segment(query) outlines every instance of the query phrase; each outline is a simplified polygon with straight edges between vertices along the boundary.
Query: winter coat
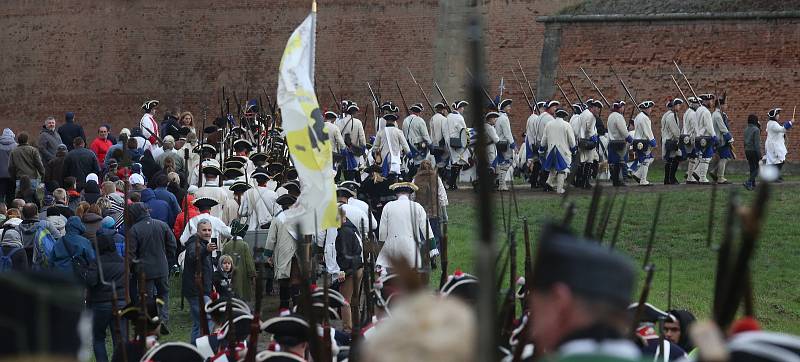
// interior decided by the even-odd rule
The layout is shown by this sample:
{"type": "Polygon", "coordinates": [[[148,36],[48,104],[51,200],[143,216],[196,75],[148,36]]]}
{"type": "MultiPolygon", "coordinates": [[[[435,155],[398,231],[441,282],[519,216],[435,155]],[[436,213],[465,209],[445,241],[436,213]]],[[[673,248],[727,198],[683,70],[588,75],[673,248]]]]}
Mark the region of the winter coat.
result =
{"type": "Polygon", "coordinates": [[[47,208],[46,212],[47,217],[59,215],[63,216],[65,219],[74,216],[74,211],[66,205],[62,204],[56,204],[47,208]]]}
{"type": "Polygon", "coordinates": [[[21,178],[23,176],[27,176],[33,179],[39,179],[43,178],[45,171],[37,149],[27,144],[23,145],[18,145],[10,154],[9,172],[11,177],[17,179],[21,178]]]}
{"type": "Polygon", "coordinates": [[[68,152],[65,158],[63,171],[65,176],[73,176],[76,178],[77,184],[79,190],[83,188],[87,175],[91,173],[100,174],[100,170],[98,165],[97,158],[93,152],[85,148],[81,147],[68,152]]]}
{"type": "Polygon", "coordinates": [[[88,286],[87,301],[89,303],[107,302],[113,300],[111,285],[106,285],[102,283],[100,279],[99,268],[102,267],[104,280],[108,283],[114,282],[118,300],[124,299],[124,261],[122,257],[116,253],[116,248],[113,250],[108,249],[106,244],[115,244],[115,238],[116,232],[112,229],[103,229],[97,232],[98,249],[103,250],[98,257],[100,263],[94,262],[89,265],[89,271],[87,281],[88,286]]]}
{"type": "Polygon", "coordinates": [[[44,181],[46,183],[52,181],[57,183],[59,188],[63,186],[64,174],[64,164],[65,156],[61,156],[59,157],[55,157],[47,162],[44,181]]]}
{"type": "Polygon", "coordinates": [[[85,183],[84,188],[81,193],[82,200],[87,202],[91,204],[95,204],[101,195],[100,189],[98,184],[93,180],[88,181],[90,182],[85,183]]]}
{"type": "Polygon", "coordinates": [[[141,191],[141,200],[147,207],[149,211],[150,217],[164,222],[168,224],[174,224],[174,219],[170,220],[170,212],[169,205],[165,201],[157,199],[154,190],[149,188],[147,188],[141,191]]]}
{"type": "Polygon", "coordinates": [[[745,130],[744,135],[744,147],[745,151],[757,152],[760,160],[761,153],[760,128],[755,124],[748,124],[745,130]]]}
{"type": "Polygon", "coordinates": [[[218,294],[218,298],[226,299],[229,297],[242,299],[241,297],[234,288],[233,284],[233,280],[236,276],[237,272],[233,271],[227,273],[222,271],[223,270],[219,269],[214,272],[212,277],[213,285],[215,290],[218,294]]]}
{"type": "Polygon", "coordinates": [[[60,136],[62,143],[67,146],[68,150],[72,150],[74,148],[73,143],[74,138],[79,137],[86,140],[85,134],[82,126],[81,126],[74,122],[74,120],[69,120],[64,124],[58,127],[57,131],[60,136]]]}
{"type": "Polygon", "coordinates": [[[86,212],[81,219],[85,227],[85,231],[82,235],[91,241],[93,245],[97,242],[96,234],[101,226],[102,216],[90,212],[86,212]]]}
{"type": "Polygon", "coordinates": [[[72,216],[67,221],[65,229],[65,235],[55,245],[53,252],[54,254],[53,263],[58,271],[71,274],[73,271],[71,266],[70,257],[79,256],[83,258],[85,262],[90,263],[94,261],[96,257],[93,246],[89,240],[81,235],[87,230],[78,216],[72,216]]]}
{"type": "Polygon", "coordinates": [[[196,216],[200,214],[200,213],[196,206],[193,205],[194,197],[191,195],[187,195],[188,201],[188,215],[187,215],[187,210],[185,209],[176,216],[173,228],[173,232],[176,237],[176,239],[180,239],[181,235],[183,232],[186,222],[196,216]]]}
{"type": "Polygon", "coordinates": [[[10,158],[11,152],[18,146],[15,140],[15,136],[12,130],[6,127],[0,137],[0,178],[10,178],[11,176],[9,172],[10,158]]]}
{"type": "Polygon", "coordinates": [[[168,205],[168,220],[167,222],[170,227],[174,226],[174,222],[177,215],[181,212],[181,208],[175,195],[171,192],[165,187],[160,187],[153,190],[156,199],[166,202],[168,205]]]}
{"type": "Polygon", "coordinates": [[[245,300],[252,300],[253,295],[250,281],[256,276],[256,272],[252,252],[250,246],[242,239],[237,237],[232,240],[224,244],[222,248],[222,254],[231,256],[233,260],[234,272],[232,277],[233,289],[235,296],[245,300]]]}
{"type": "Polygon", "coordinates": [[[212,264],[211,253],[207,251],[206,246],[209,241],[200,240],[197,235],[192,235],[186,242],[186,249],[184,267],[182,274],[182,293],[185,298],[197,297],[199,293],[195,279],[195,273],[197,264],[196,243],[200,241],[200,257],[202,265],[203,291],[203,295],[210,295],[212,288],[212,264]]]}
{"type": "Polygon", "coordinates": [[[29,267],[26,251],[23,248],[21,235],[18,230],[11,228],[2,228],[2,238],[0,243],[0,247],[3,256],[10,256],[11,266],[11,270],[18,271],[27,271],[29,267]],[[21,250],[13,251],[16,249],[20,249],[21,250]]]}
{"type": "Polygon", "coordinates": [[[358,230],[353,223],[347,220],[343,224],[338,230],[335,242],[337,264],[340,270],[345,271],[347,275],[352,275],[363,266],[362,257],[362,250],[360,238],[358,230]]]}
{"type": "Polygon", "coordinates": [[[27,249],[32,249],[35,241],[35,235],[37,224],[42,223],[45,228],[47,228],[54,238],[58,238],[62,236],[65,225],[66,219],[64,218],[58,221],[62,221],[61,225],[58,225],[49,220],[27,219],[22,221],[15,229],[20,233],[23,246],[27,249]],[[62,228],[59,230],[59,226],[62,228]]]}
{"type": "Polygon", "coordinates": [[[55,158],[58,146],[63,143],[60,135],[54,130],[52,131],[47,129],[43,126],[39,136],[38,145],[38,149],[40,153],[43,163],[47,163],[51,160],[55,158]]]}
{"type": "Polygon", "coordinates": [[[140,260],[144,268],[146,279],[154,279],[168,276],[168,260],[174,259],[176,251],[176,240],[167,224],[159,220],[152,219],[143,203],[135,203],[130,205],[128,211],[130,218],[134,223],[128,232],[128,239],[130,244],[129,249],[133,258],[140,260]]]}

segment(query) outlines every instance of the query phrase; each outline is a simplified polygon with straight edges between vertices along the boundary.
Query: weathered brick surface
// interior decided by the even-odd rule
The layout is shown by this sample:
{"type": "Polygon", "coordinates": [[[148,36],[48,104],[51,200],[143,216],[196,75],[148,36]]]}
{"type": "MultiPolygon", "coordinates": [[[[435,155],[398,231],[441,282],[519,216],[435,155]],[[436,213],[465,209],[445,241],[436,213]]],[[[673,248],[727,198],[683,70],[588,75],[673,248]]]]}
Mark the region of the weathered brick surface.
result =
{"type": "MultiPolygon", "coordinates": [[[[225,86],[243,100],[247,88],[253,96],[264,88],[274,98],[280,57],[288,35],[308,12],[308,2],[292,0],[175,0],[171,1],[73,0],[11,0],[0,2],[0,45],[5,51],[0,60],[0,125],[36,133],[45,116],[54,115],[61,120],[65,111],[74,111],[91,136],[98,125],[106,120],[116,128],[134,125],[140,116],[140,104],[147,98],[162,100],[161,111],[190,110],[201,121],[205,103],[209,105],[208,118],[217,115],[221,87],[225,86]]],[[[771,21],[572,24],[564,25],[560,62],[567,71],[577,73],[577,65],[583,65],[608,92],[609,98],[622,96],[616,82],[609,77],[608,66],[613,64],[638,95],[660,101],[675,94],[668,76],[672,72],[671,59],[676,57],[699,88],[712,92],[715,84],[727,90],[731,100],[731,114],[738,136],[747,113],[763,115],[773,104],[791,109],[798,94],[795,87],[800,23],[790,20],[771,21]],[[692,45],[684,37],[694,33],[692,45]]],[[[444,75],[434,73],[436,28],[443,15],[439,13],[439,0],[319,0],[317,40],[317,91],[323,108],[335,107],[327,88],[331,84],[339,98],[352,98],[362,105],[368,104],[367,81],[380,91],[383,98],[401,103],[393,81],[398,80],[409,103],[424,101],[404,69],[409,66],[435,102],[432,81],[444,75]]],[[[545,24],[535,21],[537,16],[549,15],[579,0],[485,0],[485,44],[490,93],[496,94],[501,76],[506,82],[506,95],[516,100],[511,116],[515,135],[521,134],[528,111],[513,73],[518,58],[536,87],[545,24]]],[[[444,89],[450,100],[465,97],[462,89],[444,89]]],[[[588,97],[589,84],[579,80],[577,84],[588,97]]],[[[794,150],[798,143],[789,137],[794,150]]]]}
{"type": "MultiPolygon", "coordinates": [[[[573,75],[582,97],[598,97],[590,85],[583,77],[577,67],[584,66],[609,100],[625,97],[622,87],[610,71],[612,66],[625,81],[639,102],[648,99],[655,101],[657,106],[653,116],[653,128],[660,142],[660,120],[668,98],[680,96],[669,75],[674,75],[688,98],[691,93],[671,61],[676,60],[688,77],[697,93],[727,93],[729,103],[727,112],[731,121],[739,157],[743,159],[743,132],[748,114],[756,114],[764,126],[767,112],[771,107],[783,107],[783,119],[788,119],[800,95],[797,85],[799,80],[797,55],[800,50],[800,18],[783,20],[631,22],[598,24],[592,23],[562,24],[562,45],[560,49],[559,62],[564,71],[573,75]]],[[[793,136],[791,130],[787,139],[790,160],[798,160],[799,137],[793,136]]],[[[566,76],[559,74],[559,80],[566,84],[566,76]]],[[[762,131],[762,140],[767,136],[762,131]]],[[[605,119],[609,111],[604,110],[605,119]]]]}

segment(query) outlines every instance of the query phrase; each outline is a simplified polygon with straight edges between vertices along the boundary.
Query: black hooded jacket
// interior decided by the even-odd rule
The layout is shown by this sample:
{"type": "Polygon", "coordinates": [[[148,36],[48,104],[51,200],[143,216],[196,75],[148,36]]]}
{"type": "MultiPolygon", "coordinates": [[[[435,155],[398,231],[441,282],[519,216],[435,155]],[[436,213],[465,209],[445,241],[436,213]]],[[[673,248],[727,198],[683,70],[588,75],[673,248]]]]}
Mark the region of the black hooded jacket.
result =
{"type": "Polygon", "coordinates": [[[129,249],[133,258],[138,259],[144,268],[146,279],[154,279],[168,276],[169,265],[168,260],[174,259],[176,251],[176,242],[175,237],[168,225],[161,221],[152,219],[143,203],[138,202],[130,205],[128,212],[134,224],[129,231],[128,238],[130,244],[129,249]]]}
{"type": "Polygon", "coordinates": [[[688,353],[692,351],[695,348],[689,337],[689,333],[688,332],[690,327],[696,320],[695,316],[690,312],[686,310],[671,310],[667,312],[670,316],[674,316],[681,328],[681,332],[679,340],[677,344],[682,348],[688,353]]]}

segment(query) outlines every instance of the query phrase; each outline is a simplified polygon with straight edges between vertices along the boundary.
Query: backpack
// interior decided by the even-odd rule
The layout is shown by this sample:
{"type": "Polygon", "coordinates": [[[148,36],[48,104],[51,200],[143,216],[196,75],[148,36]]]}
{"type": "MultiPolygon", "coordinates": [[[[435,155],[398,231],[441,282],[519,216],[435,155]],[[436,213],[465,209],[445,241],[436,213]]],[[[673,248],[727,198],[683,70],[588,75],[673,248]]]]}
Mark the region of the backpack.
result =
{"type": "Polygon", "coordinates": [[[13,271],[13,258],[12,260],[13,255],[23,249],[18,247],[11,250],[8,254],[4,254],[0,246],[0,273],[4,272],[13,271]]]}
{"type": "Polygon", "coordinates": [[[44,269],[50,269],[53,265],[52,261],[54,254],[54,248],[58,239],[52,235],[45,223],[40,221],[35,226],[33,234],[33,254],[32,261],[35,269],[39,270],[44,269]]]}
{"type": "Polygon", "coordinates": [[[53,254],[53,261],[51,264],[53,269],[63,271],[69,271],[74,275],[76,279],[82,282],[86,282],[88,279],[89,264],[85,257],[81,254],[77,254],[72,250],[67,241],[63,238],[59,240],[63,246],[63,250],[66,251],[66,255],[62,255],[62,250],[59,248],[55,248],[53,254]]]}
{"type": "Polygon", "coordinates": [[[363,266],[362,255],[362,251],[359,232],[355,226],[350,220],[346,220],[338,230],[335,242],[336,246],[336,260],[341,270],[345,271],[349,275],[363,266]]]}

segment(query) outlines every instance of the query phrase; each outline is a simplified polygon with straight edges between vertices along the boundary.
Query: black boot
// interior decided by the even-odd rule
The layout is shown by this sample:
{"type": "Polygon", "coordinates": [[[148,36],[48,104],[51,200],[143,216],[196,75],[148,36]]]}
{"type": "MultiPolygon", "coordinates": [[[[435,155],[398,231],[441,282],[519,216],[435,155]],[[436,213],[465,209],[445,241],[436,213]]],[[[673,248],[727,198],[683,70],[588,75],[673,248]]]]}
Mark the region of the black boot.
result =
{"type": "Polygon", "coordinates": [[[672,167],[670,173],[670,179],[671,183],[676,185],[680,184],[676,177],[676,174],[679,167],[680,159],[676,157],[672,159],[672,164],[671,162],[672,167]]]}
{"type": "Polygon", "coordinates": [[[663,180],[664,185],[667,185],[672,184],[671,177],[672,164],[672,160],[669,158],[667,158],[663,161],[665,161],[664,166],[664,182],[663,180]]]}
{"type": "Polygon", "coordinates": [[[589,163],[584,163],[583,166],[583,173],[581,182],[580,187],[587,189],[591,189],[592,187],[591,182],[593,170],[593,164],[589,163]]]}
{"type": "Polygon", "coordinates": [[[531,185],[531,188],[539,188],[542,186],[539,182],[539,176],[541,168],[541,165],[539,161],[535,161],[534,163],[533,161],[532,169],[529,176],[529,181],[531,185]]]}

